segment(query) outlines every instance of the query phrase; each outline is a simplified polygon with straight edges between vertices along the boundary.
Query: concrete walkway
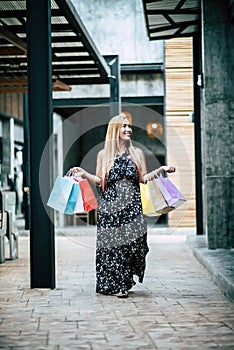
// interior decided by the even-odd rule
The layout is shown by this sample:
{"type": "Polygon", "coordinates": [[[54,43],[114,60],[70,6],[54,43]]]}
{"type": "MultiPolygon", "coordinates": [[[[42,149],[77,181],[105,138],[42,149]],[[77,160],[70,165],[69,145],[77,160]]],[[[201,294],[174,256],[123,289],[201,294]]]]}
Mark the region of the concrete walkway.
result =
{"type": "Polygon", "coordinates": [[[29,237],[20,237],[20,258],[14,261],[8,261],[0,266],[0,349],[42,350],[47,349],[59,350],[106,349],[135,349],[144,350],[158,349],[162,350],[217,349],[234,349],[234,305],[221,292],[211,279],[209,274],[193,256],[187,244],[187,231],[168,232],[164,231],[150,232],[149,239],[150,251],[147,258],[147,268],[144,283],[134,287],[128,299],[121,300],[113,296],[103,296],[95,293],[95,233],[93,228],[85,229],[81,227],[74,232],[69,229],[57,232],[56,244],[57,258],[57,286],[56,290],[38,289],[30,290],[29,265],[29,237]]]}

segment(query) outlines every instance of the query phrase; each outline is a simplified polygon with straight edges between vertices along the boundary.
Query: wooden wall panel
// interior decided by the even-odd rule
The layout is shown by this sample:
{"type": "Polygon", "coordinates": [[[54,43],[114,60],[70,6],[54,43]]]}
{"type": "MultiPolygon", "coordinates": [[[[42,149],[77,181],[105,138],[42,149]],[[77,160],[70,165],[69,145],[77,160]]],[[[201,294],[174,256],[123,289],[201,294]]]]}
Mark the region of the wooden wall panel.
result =
{"type": "Polygon", "coordinates": [[[189,119],[189,115],[193,110],[193,77],[192,38],[178,38],[165,41],[166,88],[166,118],[167,158],[167,163],[175,165],[177,169],[177,173],[168,176],[179,188],[187,200],[187,202],[177,209],[169,214],[169,226],[174,227],[192,227],[196,225],[195,178],[194,131],[194,125],[189,119]]]}
{"type": "Polygon", "coordinates": [[[9,116],[12,116],[19,119],[23,120],[23,94],[21,93],[0,93],[0,112],[1,112],[9,116]]]}

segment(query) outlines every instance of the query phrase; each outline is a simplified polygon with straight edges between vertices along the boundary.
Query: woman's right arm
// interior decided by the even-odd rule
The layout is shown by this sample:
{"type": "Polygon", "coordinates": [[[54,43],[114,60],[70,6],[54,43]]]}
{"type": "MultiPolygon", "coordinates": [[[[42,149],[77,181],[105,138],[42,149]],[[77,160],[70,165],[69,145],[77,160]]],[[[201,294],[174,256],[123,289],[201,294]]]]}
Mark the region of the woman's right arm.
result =
{"type": "Polygon", "coordinates": [[[102,152],[101,150],[98,154],[97,159],[97,166],[96,175],[91,174],[84,169],[80,167],[74,167],[70,169],[71,173],[80,177],[85,178],[92,183],[97,186],[100,186],[101,184],[101,177],[102,159],[102,152]]]}

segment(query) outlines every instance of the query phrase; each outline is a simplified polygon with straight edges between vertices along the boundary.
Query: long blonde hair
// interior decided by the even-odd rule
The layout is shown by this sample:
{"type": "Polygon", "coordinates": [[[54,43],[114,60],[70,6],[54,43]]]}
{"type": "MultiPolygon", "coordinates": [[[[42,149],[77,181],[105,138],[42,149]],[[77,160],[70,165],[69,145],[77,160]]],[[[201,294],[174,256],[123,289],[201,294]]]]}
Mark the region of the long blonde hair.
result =
{"type": "MultiPolygon", "coordinates": [[[[109,172],[114,163],[116,156],[120,151],[120,144],[119,140],[120,130],[124,121],[128,119],[124,113],[122,113],[113,117],[110,121],[108,125],[106,136],[102,162],[102,189],[105,189],[106,180],[109,172]]],[[[129,154],[131,158],[135,164],[137,169],[139,175],[141,171],[141,162],[137,153],[132,145],[131,139],[127,146],[129,154]]]]}

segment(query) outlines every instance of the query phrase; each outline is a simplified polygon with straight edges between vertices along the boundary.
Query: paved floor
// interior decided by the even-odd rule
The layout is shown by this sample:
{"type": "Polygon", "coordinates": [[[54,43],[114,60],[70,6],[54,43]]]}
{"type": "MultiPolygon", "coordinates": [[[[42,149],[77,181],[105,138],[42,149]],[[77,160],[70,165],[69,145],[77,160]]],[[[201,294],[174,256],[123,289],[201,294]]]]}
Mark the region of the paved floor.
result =
{"type": "Polygon", "coordinates": [[[20,237],[20,258],[14,261],[8,261],[0,266],[0,349],[42,350],[47,349],[59,350],[106,349],[135,349],[185,350],[194,349],[234,349],[234,304],[224,297],[216,285],[212,282],[208,273],[193,256],[187,245],[185,232],[162,233],[149,235],[150,250],[147,260],[147,268],[144,283],[134,287],[128,299],[121,300],[113,296],[103,296],[95,293],[95,237],[93,232],[85,231],[85,235],[57,237],[56,241],[57,259],[57,286],[56,290],[29,289],[29,241],[27,237],[20,237]]]}

